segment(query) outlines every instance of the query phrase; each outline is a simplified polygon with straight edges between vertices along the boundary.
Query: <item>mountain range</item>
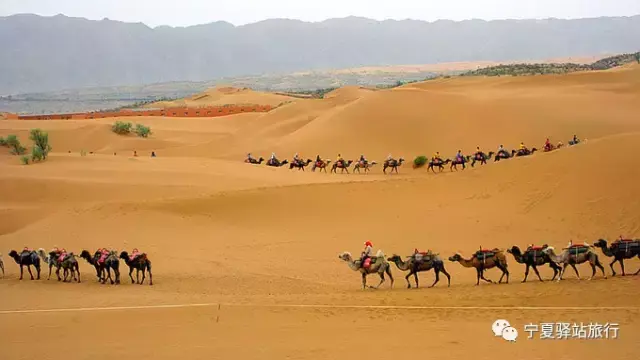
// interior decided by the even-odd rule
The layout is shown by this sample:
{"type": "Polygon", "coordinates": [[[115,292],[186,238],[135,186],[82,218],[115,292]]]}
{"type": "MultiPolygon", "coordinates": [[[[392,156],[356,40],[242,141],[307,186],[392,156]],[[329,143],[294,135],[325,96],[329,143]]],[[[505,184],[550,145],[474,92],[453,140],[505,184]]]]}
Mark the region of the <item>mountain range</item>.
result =
{"type": "Polygon", "coordinates": [[[640,49],[640,15],[625,17],[607,17],[571,20],[550,19],[542,20],[472,20],[456,22],[445,20],[430,22],[411,20],[392,20],[380,21],[355,17],[335,19],[314,23],[282,19],[267,20],[242,26],[221,22],[185,27],[162,26],[151,28],[141,23],[126,23],[105,19],[97,21],[59,15],[50,17],[22,14],[0,18],[0,95],[89,87],[146,84],[175,81],[202,81],[231,76],[288,73],[298,71],[409,64],[425,64],[460,61],[506,61],[631,52],[640,49]]]}

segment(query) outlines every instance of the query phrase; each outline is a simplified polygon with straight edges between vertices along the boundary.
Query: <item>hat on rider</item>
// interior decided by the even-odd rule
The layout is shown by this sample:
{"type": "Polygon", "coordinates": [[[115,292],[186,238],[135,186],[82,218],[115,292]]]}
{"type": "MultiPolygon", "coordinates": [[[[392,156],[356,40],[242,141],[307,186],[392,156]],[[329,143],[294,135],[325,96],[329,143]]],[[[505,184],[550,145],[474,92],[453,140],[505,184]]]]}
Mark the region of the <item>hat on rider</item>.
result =
{"type": "Polygon", "coordinates": [[[371,246],[372,248],[373,244],[371,243],[372,242],[367,240],[364,244],[366,246],[371,246]]]}

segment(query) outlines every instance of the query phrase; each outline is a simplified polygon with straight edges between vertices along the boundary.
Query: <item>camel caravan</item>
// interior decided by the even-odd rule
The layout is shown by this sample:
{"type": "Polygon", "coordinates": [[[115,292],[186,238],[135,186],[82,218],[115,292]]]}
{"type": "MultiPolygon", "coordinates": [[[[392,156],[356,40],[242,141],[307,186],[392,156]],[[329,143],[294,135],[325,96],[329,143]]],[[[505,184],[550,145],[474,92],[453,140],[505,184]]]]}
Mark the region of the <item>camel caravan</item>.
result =
{"type": "MultiPolygon", "coordinates": [[[[331,173],[349,173],[349,168],[353,167],[351,174],[369,173],[378,162],[367,160],[363,154],[357,161],[344,159],[339,153],[335,162],[329,159],[322,159],[318,154],[315,160],[302,158],[296,153],[291,161],[286,159],[281,161],[273,152],[267,161],[262,157],[255,158],[249,152],[244,162],[250,164],[259,165],[263,163],[271,167],[282,167],[288,164],[290,171],[294,169],[303,171],[311,164],[311,171],[327,172],[327,167],[331,168],[331,173]]],[[[474,155],[463,155],[461,150],[452,158],[442,158],[438,152],[427,162],[427,170],[436,173],[436,167],[441,173],[448,164],[450,171],[458,171],[459,167],[463,170],[469,165],[474,168],[476,164],[486,165],[491,158],[495,162],[512,158],[532,155],[539,150],[535,147],[530,149],[521,142],[518,149],[509,151],[500,145],[497,151],[483,152],[478,146],[474,155]]],[[[398,168],[406,161],[402,157],[395,159],[390,154],[382,164],[382,170],[384,174],[398,173],[398,168]]],[[[542,152],[550,152],[564,147],[563,143],[552,144],[547,137],[542,152]]],[[[582,142],[575,134],[568,143],[570,147],[582,142]]],[[[414,168],[418,167],[417,163],[419,158],[427,158],[420,156],[414,161],[414,168]]]]}
{"type": "MultiPolygon", "coordinates": [[[[570,242],[559,255],[554,248],[546,244],[541,246],[530,245],[523,251],[517,245],[505,250],[499,248],[485,249],[481,247],[468,258],[456,253],[447,259],[451,262],[456,262],[466,268],[475,268],[477,278],[476,286],[480,284],[480,280],[490,283],[496,283],[485,277],[485,271],[495,268],[501,271],[501,275],[497,283],[508,283],[510,274],[508,266],[507,253],[511,255],[517,263],[525,265],[525,273],[522,282],[526,282],[532,268],[540,282],[544,281],[537,270],[539,266],[548,265],[554,272],[551,281],[561,281],[567,267],[571,266],[579,281],[581,278],[576,265],[589,263],[592,273],[588,280],[592,280],[596,275],[596,268],[600,270],[604,279],[608,278],[594,248],[600,248],[603,255],[614,258],[610,265],[613,276],[617,276],[613,266],[616,262],[620,263],[623,277],[625,275],[624,260],[636,257],[640,260],[640,239],[625,239],[621,237],[609,245],[605,239],[600,239],[593,244],[570,242]]],[[[407,283],[407,288],[413,288],[410,279],[413,275],[416,289],[419,287],[418,273],[433,271],[435,275],[435,281],[429,287],[434,287],[440,280],[441,273],[447,277],[447,287],[451,286],[451,277],[445,268],[445,263],[438,253],[434,253],[430,250],[422,251],[415,249],[413,254],[404,257],[394,254],[387,258],[381,249],[373,256],[373,244],[368,240],[359,258],[354,259],[350,252],[344,252],[338,255],[339,259],[346,262],[350,269],[361,274],[363,289],[369,288],[378,289],[386,280],[385,275],[390,281],[390,288],[393,287],[394,279],[391,271],[392,263],[402,272],[407,272],[405,279],[407,283]],[[367,275],[376,274],[380,277],[380,282],[375,286],[367,286],[367,275]]],[[[633,274],[640,274],[640,269],[633,274]]]]}
{"type": "MultiPolygon", "coordinates": [[[[32,280],[40,280],[41,267],[43,263],[49,266],[48,280],[50,280],[53,268],[58,281],[81,283],[81,277],[78,259],[82,258],[95,268],[98,282],[104,284],[108,281],[112,284],[120,284],[120,259],[122,259],[129,268],[129,274],[132,284],[143,284],[148,271],[149,279],[149,285],[153,285],[151,263],[146,253],[141,253],[135,248],[130,256],[127,251],[123,251],[118,255],[115,250],[99,249],[92,255],[89,251],[83,250],[79,256],[71,252],[67,252],[64,248],[60,249],[56,247],[47,253],[43,248],[35,250],[26,247],[19,253],[15,250],[11,250],[9,254],[20,268],[20,276],[19,280],[23,280],[24,268],[25,266],[32,280]],[[133,270],[136,270],[136,280],[132,277],[133,270]],[[35,279],[31,267],[35,269],[36,275],[35,279]],[[63,270],[62,278],[59,270],[63,270]],[[111,270],[115,275],[111,278],[111,270]],[[142,279],[139,278],[142,272],[142,279]]],[[[4,276],[4,264],[0,253],[0,267],[4,276]]]]}

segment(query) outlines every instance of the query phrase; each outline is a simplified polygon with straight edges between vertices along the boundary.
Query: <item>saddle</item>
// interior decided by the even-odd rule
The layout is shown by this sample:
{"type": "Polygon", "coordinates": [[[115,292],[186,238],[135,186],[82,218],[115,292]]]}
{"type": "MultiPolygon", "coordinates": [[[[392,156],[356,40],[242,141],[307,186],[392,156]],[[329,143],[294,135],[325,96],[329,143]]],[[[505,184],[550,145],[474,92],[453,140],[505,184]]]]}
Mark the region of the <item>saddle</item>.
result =
{"type": "Polygon", "coordinates": [[[626,252],[633,251],[640,251],[640,240],[624,239],[620,240],[620,239],[613,242],[611,246],[613,250],[618,251],[626,252]]]}
{"type": "Polygon", "coordinates": [[[427,262],[432,261],[436,254],[433,254],[430,249],[426,252],[421,252],[415,253],[415,254],[411,256],[418,262],[427,262]]]}
{"type": "Polygon", "coordinates": [[[493,250],[486,249],[482,249],[477,251],[476,252],[474,255],[476,258],[484,261],[485,260],[494,257],[496,254],[497,253],[493,250]]]}
{"type": "Polygon", "coordinates": [[[585,253],[589,251],[590,247],[584,244],[574,244],[568,248],[565,248],[565,250],[568,250],[570,255],[576,255],[585,253]]]}

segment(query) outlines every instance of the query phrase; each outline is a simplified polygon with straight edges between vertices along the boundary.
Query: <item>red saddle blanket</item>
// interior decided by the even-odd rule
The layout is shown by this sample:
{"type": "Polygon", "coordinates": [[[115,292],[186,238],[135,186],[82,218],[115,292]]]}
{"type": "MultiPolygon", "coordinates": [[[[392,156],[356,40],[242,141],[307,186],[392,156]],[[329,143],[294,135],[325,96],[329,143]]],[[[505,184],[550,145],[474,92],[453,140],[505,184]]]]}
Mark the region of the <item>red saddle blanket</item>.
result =
{"type": "Polygon", "coordinates": [[[368,269],[371,265],[371,258],[366,258],[368,259],[365,259],[363,266],[363,268],[368,269]]]}

